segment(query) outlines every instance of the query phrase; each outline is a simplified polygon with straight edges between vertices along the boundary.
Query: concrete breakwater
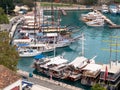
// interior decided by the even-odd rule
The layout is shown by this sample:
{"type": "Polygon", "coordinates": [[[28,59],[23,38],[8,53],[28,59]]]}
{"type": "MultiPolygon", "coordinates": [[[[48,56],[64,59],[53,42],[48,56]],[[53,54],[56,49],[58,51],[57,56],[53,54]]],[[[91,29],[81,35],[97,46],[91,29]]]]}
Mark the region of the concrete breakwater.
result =
{"type": "MultiPolygon", "coordinates": [[[[84,5],[80,5],[78,6],[66,7],[53,7],[54,10],[59,10],[57,9],[64,10],[93,10],[93,7],[88,7],[84,5]]],[[[40,7],[44,10],[52,10],[52,8],[50,7],[44,7],[46,8],[40,7]]]]}
{"type": "MultiPolygon", "coordinates": [[[[83,90],[83,89],[70,85],[67,84],[62,82],[56,81],[52,79],[50,79],[37,75],[33,74],[33,77],[31,78],[34,78],[48,82],[56,85],[60,85],[59,86],[67,88],[71,90],[83,90]]],[[[17,73],[21,75],[29,77],[29,72],[24,71],[20,70],[18,70],[17,73]]]]}

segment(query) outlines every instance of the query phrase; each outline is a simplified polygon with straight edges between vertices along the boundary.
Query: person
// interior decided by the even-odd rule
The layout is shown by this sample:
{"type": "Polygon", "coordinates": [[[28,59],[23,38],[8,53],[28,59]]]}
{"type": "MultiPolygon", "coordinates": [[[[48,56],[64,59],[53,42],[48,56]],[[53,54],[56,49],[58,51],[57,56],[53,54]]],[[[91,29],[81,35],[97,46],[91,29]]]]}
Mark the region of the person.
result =
{"type": "Polygon", "coordinates": [[[90,60],[88,59],[87,63],[90,63],[90,60]]]}

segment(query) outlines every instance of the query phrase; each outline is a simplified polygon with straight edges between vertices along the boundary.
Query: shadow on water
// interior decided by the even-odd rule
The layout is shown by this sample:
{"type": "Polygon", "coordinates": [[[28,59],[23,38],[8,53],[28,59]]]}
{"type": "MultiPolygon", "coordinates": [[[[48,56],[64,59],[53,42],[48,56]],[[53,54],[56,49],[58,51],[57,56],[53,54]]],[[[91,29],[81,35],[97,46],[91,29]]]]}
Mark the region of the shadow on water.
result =
{"type": "MultiPolygon", "coordinates": [[[[65,80],[61,79],[51,78],[54,80],[68,84],[73,86],[81,88],[85,90],[91,90],[89,86],[82,85],[80,82],[80,80],[75,81],[65,80]]],[[[49,79],[50,77],[46,75],[39,72],[37,72],[36,68],[33,72],[34,74],[39,75],[41,76],[49,79]]]]}

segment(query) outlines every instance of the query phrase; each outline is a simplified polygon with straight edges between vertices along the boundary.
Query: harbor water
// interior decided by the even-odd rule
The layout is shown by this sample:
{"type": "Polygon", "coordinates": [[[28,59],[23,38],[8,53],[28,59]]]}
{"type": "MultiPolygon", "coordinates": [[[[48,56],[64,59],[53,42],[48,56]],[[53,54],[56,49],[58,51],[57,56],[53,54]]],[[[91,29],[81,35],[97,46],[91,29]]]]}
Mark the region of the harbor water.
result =
{"type": "MultiPolygon", "coordinates": [[[[81,14],[84,14],[88,12],[89,11],[83,11],[77,10],[75,11],[67,11],[67,15],[65,16],[62,15],[61,18],[61,25],[71,26],[69,27],[71,28],[75,28],[70,30],[74,31],[73,32],[71,36],[74,37],[81,34],[82,32],[85,36],[85,39],[84,44],[85,42],[84,49],[84,56],[88,58],[93,58],[91,57],[98,56],[95,58],[95,62],[101,64],[105,63],[109,63],[109,60],[114,60],[118,59],[119,61],[120,55],[120,49],[119,45],[120,41],[120,33],[119,31],[120,29],[110,29],[108,24],[107,23],[102,27],[90,27],[85,24],[85,23],[80,20],[81,14]],[[113,52],[110,52],[110,48],[114,49],[115,50],[113,52]],[[117,46],[115,45],[117,42],[118,44],[117,46]],[[112,42],[112,44],[114,45],[111,45],[111,40],[112,42]],[[117,51],[116,53],[115,49],[117,49],[117,51]]],[[[78,40],[67,47],[61,48],[56,49],[56,55],[64,55],[65,58],[69,60],[69,62],[70,62],[76,58],[76,57],[81,55],[82,46],[81,44],[81,40],[78,40]]],[[[35,72],[33,68],[32,69],[33,58],[20,58],[18,65],[18,68],[31,73],[35,72]]],[[[104,14],[116,24],[120,24],[120,15],[113,15],[109,13],[108,14],[104,14]]],[[[91,88],[81,85],[79,80],[75,82],[67,81],[63,81],[62,79],[62,83],[63,82],[82,88],[86,90],[88,90],[91,88]]],[[[49,56],[53,56],[53,52],[48,52],[50,53],[44,53],[44,55],[49,56]]],[[[50,14],[50,12],[48,11],[46,11],[45,14],[50,14]]]]}

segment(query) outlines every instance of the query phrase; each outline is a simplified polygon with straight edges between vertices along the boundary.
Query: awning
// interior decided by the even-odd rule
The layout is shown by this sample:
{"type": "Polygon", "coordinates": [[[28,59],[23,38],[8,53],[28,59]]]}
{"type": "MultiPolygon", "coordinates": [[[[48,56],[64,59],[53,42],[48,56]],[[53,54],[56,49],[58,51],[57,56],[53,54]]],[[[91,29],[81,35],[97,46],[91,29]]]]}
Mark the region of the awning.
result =
{"type": "Polygon", "coordinates": [[[46,36],[49,37],[55,37],[59,35],[56,33],[47,33],[46,36]]]}
{"type": "Polygon", "coordinates": [[[41,59],[45,57],[43,54],[38,54],[40,55],[37,55],[33,58],[36,59],[41,59]]]}
{"type": "Polygon", "coordinates": [[[22,44],[18,44],[18,47],[24,47],[29,45],[30,44],[23,43],[22,44]]]}
{"type": "Polygon", "coordinates": [[[43,35],[42,31],[41,33],[37,33],[37,36],[43,36],[43,35]]]}

